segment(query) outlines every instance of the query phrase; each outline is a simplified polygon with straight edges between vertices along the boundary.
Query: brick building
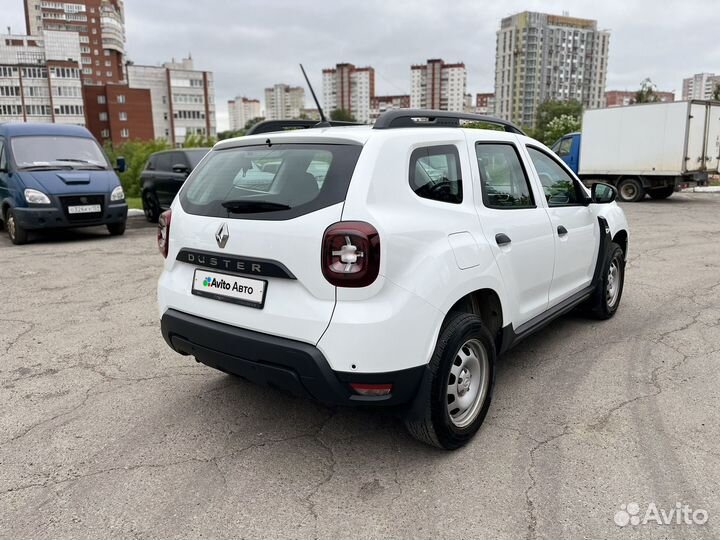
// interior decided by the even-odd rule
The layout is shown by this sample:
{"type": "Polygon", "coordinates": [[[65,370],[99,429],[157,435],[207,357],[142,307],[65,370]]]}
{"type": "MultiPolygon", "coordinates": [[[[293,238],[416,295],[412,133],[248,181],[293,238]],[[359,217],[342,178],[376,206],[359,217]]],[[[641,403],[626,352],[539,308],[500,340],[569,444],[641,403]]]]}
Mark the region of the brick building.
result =
{"type": "Polygon", "coordinates": [[[105,85],[85,85],[83,89],[87,127],[96,137],[101,144],[111,141],[114,145],[131,139],[150,140],[155,138],[152,114],[150,91],[146,89],[131,88],[124,84],[107,84],[105,85]]]}

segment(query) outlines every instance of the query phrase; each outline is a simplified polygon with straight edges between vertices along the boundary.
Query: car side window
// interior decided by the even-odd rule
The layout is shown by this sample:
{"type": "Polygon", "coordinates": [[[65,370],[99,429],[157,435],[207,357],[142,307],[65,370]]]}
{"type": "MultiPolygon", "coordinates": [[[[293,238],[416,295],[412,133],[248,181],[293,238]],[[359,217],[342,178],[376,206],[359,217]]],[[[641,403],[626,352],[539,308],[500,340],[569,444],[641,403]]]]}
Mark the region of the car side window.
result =
{"type": "Polygon", "coordinates": [[[410,158],[409,175],[409,184],[417,196],[424,198],[449,203],[458,204],[462,202],[462,186],[461,169],[458,150],[454,145],[439,145],[434,146],[418,148],[413,151],[410,158]]]}
{"type": "Polygon", "coordinates": [[[164,153],[156,155],[156,169],[164,172],[171,171],[171,165],[172,167],[171,158],[172,154],[169,152],[164,153]]]}
{"type": "Polygon", "coordinates": [[[514,145],[505,143],[476,143],[476,150],[477,160],[481,183],[483,202],[487,208],[503,209],[533,208],[535,205],[528,179],[519,157],[517,150],[514,145]]]}
{"type": "Polygon", "coordinates": [[[575,181],[553,158],[538,149],[528,146],[527,149],[533,164],[536,170],[544,191],[549,206],[564,206],[581,204],[583,200],[575,181]]]}
{"type": "Polygon", "coordinates": [[[145,169],[150,171],[155,170],[156,166],[156,158],[155,156],[151,156],[148,161],[146,165],[145,169]]]}
{"type": "Polygon", "coordinates": [[[572,138],[563,138],[560,142],[556,149],[552,149],[557,153],[558,156],[564,156],[569,155],[571,150],[572,144],[572,138]]]}

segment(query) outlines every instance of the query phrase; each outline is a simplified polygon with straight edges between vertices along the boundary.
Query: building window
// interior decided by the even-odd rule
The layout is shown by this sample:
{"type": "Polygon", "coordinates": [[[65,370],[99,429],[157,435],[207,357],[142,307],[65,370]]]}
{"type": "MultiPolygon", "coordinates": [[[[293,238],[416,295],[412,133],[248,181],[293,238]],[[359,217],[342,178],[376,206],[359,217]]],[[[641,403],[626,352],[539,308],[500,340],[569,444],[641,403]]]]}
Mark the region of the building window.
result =
{"type": "Polygon", "coordinates": [[[108,116],[107,112],[100,112],[99,115],[99,120],[102,121],[106,121],[108,120],[108,116]]]}
{"type": "Polygon", "coordinates": [[[106,97],[103,95],[98,95],[97,100],[98,104],[105,104],[106,102],[106,97]]]}
{"type": "Polygon", "coordinates": [[[104,51],[104,56],[106,56],[106,57],[110,56],[110,50],[106,49],[104,51]]]}
{"type": "Polygon", "coordinates": [[[111,67],[111,65],[112,65],[110,61],[105,61],[105,67],[111,67]]]}
{"type": "Polygon", "coordinates": [[[106,76],[108,77],[112,77],[112,71],[106,71],[106,76]]]}
{"type": "Polygon", "coordinates": [[[127,121],[127,113],[125,112],[119,112],[119,120],[122,121],[127,121]]]}
{"type": "Polygon", "coordinates": [[[110,133],[109,129],[105,129],[101,130],[101,137],[104,138],[108,138],[110,137],[110,133]]]}
{"type": "Polygon", "coordinates": [[[125,95],[119,94],[121,95],[117,95],[117,103],[123,104],[126,102],[125,97],[125,95]]]}
{"type": "Polygon", "coordinates": [[[123,128],[122,130],[121,128],[120,134],[122,138],[128,138],[129,136],[129,131],[127,128],[123,128]]]}

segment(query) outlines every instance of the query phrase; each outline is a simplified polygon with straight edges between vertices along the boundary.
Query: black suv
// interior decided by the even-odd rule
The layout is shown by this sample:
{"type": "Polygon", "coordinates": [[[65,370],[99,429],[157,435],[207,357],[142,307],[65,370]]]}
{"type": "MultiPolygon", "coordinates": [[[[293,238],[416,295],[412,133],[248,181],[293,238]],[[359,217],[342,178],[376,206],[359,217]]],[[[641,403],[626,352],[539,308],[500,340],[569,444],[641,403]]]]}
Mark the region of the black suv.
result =
{"type": "Polygon", "coordinates": [[[169,208],[175,196],[190,173],[210,149],[208,148],[195,148],[160,151],[151,155],[141,175],[143,210],[148,221],[157,222],[161,212],[169,208]]]}

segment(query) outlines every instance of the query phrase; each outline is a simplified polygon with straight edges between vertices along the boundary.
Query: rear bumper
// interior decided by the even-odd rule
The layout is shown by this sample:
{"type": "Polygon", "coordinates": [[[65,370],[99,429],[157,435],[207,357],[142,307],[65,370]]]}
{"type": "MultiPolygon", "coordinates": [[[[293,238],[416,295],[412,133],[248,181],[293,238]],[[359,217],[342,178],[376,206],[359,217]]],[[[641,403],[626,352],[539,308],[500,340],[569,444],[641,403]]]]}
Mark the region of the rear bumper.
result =
{"type": "Polygon", "coordinates": [[[13,208],[17,222],[22,228],[30,230],[64,228],[69,228],[93,226],[126,222],[127,217],[128,205],[122,201],[122,203],[112,204],[105,207],[101,218],[87,219],[69,220],[62,208],[52,207],[17,207],[13,208]]]}
{"type": "Polygon", "coordinates": [[[256,383],[278,388],[300,397],[310,398],[329,404],[352,405],[401,405],[410,402],[415,395],[426,366],[420,366],[395,372],[373,373],[338,372],[331,369],[323,354],[314,345],[235,327],[169,309],[162,315],[161,328],[164,339],[177,353],[195,356],[196,360],[216,369],[237,375],[256,383]],[[349,383],[393,384],[390,396],[362,396],[354,394],[349,383]]]}

